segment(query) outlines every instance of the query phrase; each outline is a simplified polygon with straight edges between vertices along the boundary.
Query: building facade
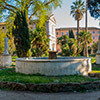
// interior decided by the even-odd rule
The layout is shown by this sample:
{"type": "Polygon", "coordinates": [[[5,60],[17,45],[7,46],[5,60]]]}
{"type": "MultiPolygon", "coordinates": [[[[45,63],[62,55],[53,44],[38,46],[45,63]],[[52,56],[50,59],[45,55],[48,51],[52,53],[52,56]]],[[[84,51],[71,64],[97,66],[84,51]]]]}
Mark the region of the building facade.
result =
{"type": "Polygon", "coordinates": [[[4,22],[0,23],[0,28],[2,31],[6,31],[6,23],[2,23],[4,22]]]}
{"type": "Polygon", "coordinates": [[[56,21],[54,17],[54,15],[51,15],[47,21],[46,25],[47,27],[47,35],[50,40],[49,43],[49,50],[52,51],[56,51],[56,30],[55,32],[56,28],[55,30],[56,25],[56,21]]]}
{"type": "MultiPolygon", "coordinates": [[[[72,29],[74,33],[75,38],[77,39],[77,28],[69,27],[71,28],[56,28],[56,36],[57,38],[62,36],[63,35],[69,35],[69,30],[71,30],[72,29]]],[[[93,42],[89,45],[91,47],[93,44],[94,43],[98,41],[100,34],[100,28],[92,27],[88,27],[88,30],[92,35],[93,42]]],[[[61,52],[60,44],[59,46],[57,43],[56,50],[59,52],[61,52]]],[[[81,26],[80,31],[84,30],[86,29],[82,27],[81,26]]],[[[94,51],[90,52],[93,53],[93,52],[94,51]]]]}

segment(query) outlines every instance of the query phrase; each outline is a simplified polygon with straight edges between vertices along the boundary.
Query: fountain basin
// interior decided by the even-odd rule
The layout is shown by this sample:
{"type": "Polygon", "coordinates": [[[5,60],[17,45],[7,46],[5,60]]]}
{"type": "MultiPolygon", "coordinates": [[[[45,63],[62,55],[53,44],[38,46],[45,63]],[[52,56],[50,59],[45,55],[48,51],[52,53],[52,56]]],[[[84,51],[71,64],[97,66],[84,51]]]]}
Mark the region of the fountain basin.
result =
{"type": "Polygon", "coordinates": [[[91,58],[85,57],[59,57],[56,59],[49,59],[45,57],[40,57],[42,58],[20,58],[16,59],[16,72],[27,74],[36,74],[38,73],[42,75],[53,76],[68,75],[77,75],[75,74],[82,75],[88,75],[88,72],[91,72],[92,67],[91,64],[91,58]]]}

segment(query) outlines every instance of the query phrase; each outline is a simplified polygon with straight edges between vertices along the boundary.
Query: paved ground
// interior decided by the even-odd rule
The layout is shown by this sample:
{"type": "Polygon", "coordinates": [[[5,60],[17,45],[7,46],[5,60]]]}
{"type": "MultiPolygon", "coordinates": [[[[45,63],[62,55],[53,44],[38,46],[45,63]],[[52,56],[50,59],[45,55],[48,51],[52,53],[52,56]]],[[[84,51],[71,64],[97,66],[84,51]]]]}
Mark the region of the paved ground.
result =
{"type": "Polygon", "coordinates": [[[87,93],[37,93],[23,92],[18,92],[4,91],[0,90],[0,100],[98,100],[98,99],[100,96],[100,91],[87,93]]]}

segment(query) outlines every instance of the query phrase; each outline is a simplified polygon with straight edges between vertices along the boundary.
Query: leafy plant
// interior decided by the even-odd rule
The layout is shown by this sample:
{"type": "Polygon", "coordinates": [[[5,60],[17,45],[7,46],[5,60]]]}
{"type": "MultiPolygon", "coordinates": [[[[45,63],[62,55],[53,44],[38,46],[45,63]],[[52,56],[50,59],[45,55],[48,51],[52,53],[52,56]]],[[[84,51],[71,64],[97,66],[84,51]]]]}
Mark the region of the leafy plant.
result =
{"type": "Polygon", "coordinates": [[[21,13],[17,12],[16,15],[14,23],[13,31],[12,32],[14,37],[14,41],[16,48],[16,52],[19,58],[20,57],[26,57],[28,52],[30,48],[31,41],[30,40],[29,32],[28,23],[27,25],[25,10],[24,12],[22,11],[21,13]]]}
{"type": "Polygon", "coordinates": [[[83,49],[83,55],[87,57],[88,57],[88,45],[93,41],[92,38],[92,34],[91,36],[90,32],[86,32],[84,29],[83,31],[79,33],[79,40],[83,49]]]}
{"type": "Polygon", "coordinates": [[[61,53],[62,56],[76,56],[77,54],[77,40],[72,38],[67,37],[69,36],[64,35],[63,36],[58,38],[58,43],[61,47],[62,52],[61,53]]]}
{"type": "Polygon", "coordinates": [[[4,39],[6,35],[5,35],[4,31],[0,30],[0,34],[1,32],[0,37],[0,54],[3,54],[4,50],[4,39]]]}
{"type": "Polygon", "coordinates": [[[45,30],[46,30],[45,27],[41,27],[43,28],[36,27],[35,31],[32,31],[31,34],[31,43],[32,47],[31,45],[32,49],[32,56],[37,56],[37,57],[45,55],[48,55],[49,45],[49,40],[47,36],[47,34],[45,30]]]}
{"type": "Polygon", "coordinates": [[[94,43],[93,42],[92,48],[94,53],[96,53],[98,49],[98,41],[94,43]]]}
{"type": "Polygon", "coordinates": [[[73,31],[74,30],[69,30],[69,38],[75,38],[73,31]]]}

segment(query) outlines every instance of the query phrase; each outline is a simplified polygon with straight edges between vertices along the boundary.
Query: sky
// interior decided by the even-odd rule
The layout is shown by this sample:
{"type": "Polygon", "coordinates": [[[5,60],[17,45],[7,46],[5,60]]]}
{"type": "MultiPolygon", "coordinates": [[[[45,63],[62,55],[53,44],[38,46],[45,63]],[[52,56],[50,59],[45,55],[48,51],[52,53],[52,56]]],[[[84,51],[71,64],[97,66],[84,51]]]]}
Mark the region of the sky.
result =
{"type": "MultiPolygon", "coordinates": [[[[77,23],[74,19],[70,14],[70,9],[71,11],[70,7],[72,4],[72,2],[76,1],[74,0],[62,0],[62,7],[61,8],[59,7],[55,10],[53,11],[56,21],[56,26],[57,28],[64,27],[76,27],[77,25],[77,23]]],[[[99,27],[100,29],[98,18],[96,21],[95,18],[91,17],[88,11],[88,27],[99,27]]],[[[80,22],[80,27],[85,27],[85,14],[80,22]]]]}

